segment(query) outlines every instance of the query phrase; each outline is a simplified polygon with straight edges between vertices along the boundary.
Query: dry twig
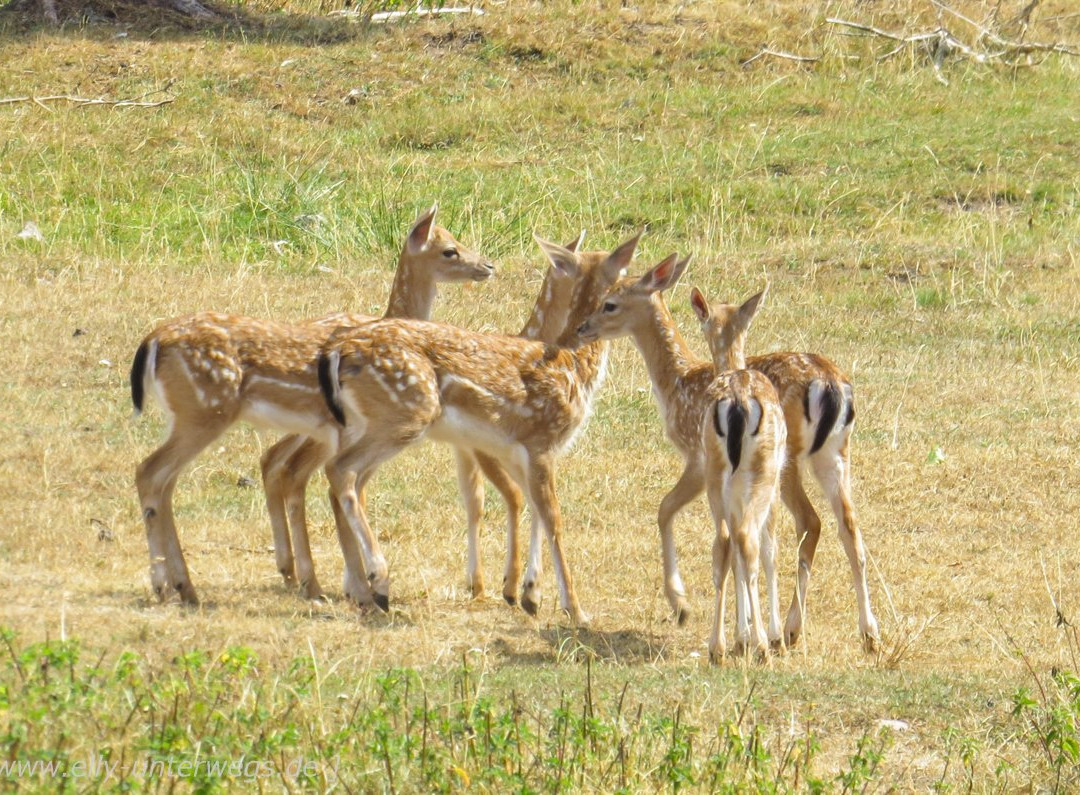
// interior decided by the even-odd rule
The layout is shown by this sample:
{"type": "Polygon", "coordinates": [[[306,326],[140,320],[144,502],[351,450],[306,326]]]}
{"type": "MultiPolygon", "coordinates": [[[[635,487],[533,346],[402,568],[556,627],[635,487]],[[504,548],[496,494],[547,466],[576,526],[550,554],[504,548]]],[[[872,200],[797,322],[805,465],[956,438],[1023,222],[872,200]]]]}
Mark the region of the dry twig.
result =
{"type": "Polygon", "coordinates": [[[89,106],[137,107],[157,107],[174,102],[176,98],[172,98],[151,102],[128,99],[117,100],[96,98],[90,98],[67,95],[29,96],[0,98],[0,105],[30,102],[37,104],[51,111],[45,103],[59,101],[70,102],[80,107],[89,106]]]}
{"type": "Polygon", "coordinates": [[[760,50],[754,55],[740,62],[741,66],[745,67],[757,60],[766,56],[789,60],[802,63],[816,63],[821,60],[821,56],[804,56],[771,49],[767,46],[762,46],[760,50]]]}

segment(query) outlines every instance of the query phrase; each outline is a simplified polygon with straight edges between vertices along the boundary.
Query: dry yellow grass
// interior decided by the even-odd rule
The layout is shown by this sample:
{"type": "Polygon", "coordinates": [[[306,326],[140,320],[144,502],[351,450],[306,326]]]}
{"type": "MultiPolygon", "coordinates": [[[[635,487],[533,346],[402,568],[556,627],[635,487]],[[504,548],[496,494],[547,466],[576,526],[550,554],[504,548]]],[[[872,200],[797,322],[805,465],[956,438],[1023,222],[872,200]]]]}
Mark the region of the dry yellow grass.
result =
{"type": "MultiPolygon", "coordinates": [[[[750,15],[742,4],[642,5],[629,26],[619,11],[568,4],[552,15],[537,5],[491,6],[483,20],[400,27],[321,50],[290,42],[36,34],[0,41],[6,61],[23,65],[0,76],[0,94],[55,91],[129,97],[173,79],[181,101],[165,112],[0,107],[4,195],[0,200],[1,319],[0,622],[27,638],[75,636],[91,649],[133,649],[162,664],[191,647],[251,646],[270,670],[309,651],[344,674],[401,665],[436,671],[472,654],[498,689],[577,686],[582,654],[594,655],[604,685],[637,679],[658,703],[682,702],[703,723],[742,698],[755,679],[761,719],[821,729],[827,758],[840,759],[879,718],[909,721],[883,766],[900,789],[928,787],[942,771],[942,732],[952,724],[1019,764],[1024,748],[1000,735],[1012,692],[1053,668],[1074,665],[1054,610],[1080,616],[1077,361],[1080,356],[1077,199],[1075,110],[1036,107],[1077,79],[1076,66],[1051,61],[1016,78],[955,68],[952,89],[939,88],[926,67],[831,66],[811,75],[782,64],[743,74],[734,63],[762,42],[818,50],[825,35],[806,7],[777,4],[750,15]],[[393,575],[392,614],[361,615],[343,603],[308,604],[284,587],[275,571],[258,477],[258,456],[276,437],[237,427],[198,460],[177,486],[177,526],[203,606],[191,611],[152,600],[132,472],[162,433],[160,412],[131,420],[126,371],[139,338],[160,319],[204,308],[288,319],[340,309],[379,311],[389,287],[393,251],[389,240],[351,236],[358,217],[381,213],[389,228],[436,195],[461,239],[502,257],[492,283],[443,291],[436,317],[480,329],[518,329],[539,283],[541,263],[526,230],[566,239],[585,225],[591,245],[606,246],[662,206],[674,207],[642,245],[640,269],[675,248],[695,254],[689,274],[669,299],[689,340],[702,353],[686,303],[691,283],[717,298],[744,296],[768,278],[771,296],[752,333],[751,352],[798,348],[826,353],[854,376],[858,410],[853,450],[855,501],[869,551],[872,597],[885,640],[876,658],[860,652],[850,573],[827,512],[815,567],[804,641],[763,668],[744,668],[742,686],[707,666],[711,525],[703,499],[682,515],[676,535],[695,614],[684,628],[673,625],[662,593],[655,511],[681,466],[661,431],[640,357],[625,341],[618,343],[590,426],[558,471],[569,558],[592,627],[572,633],[557,613],[550,563],[545,561],[545,602],[537,622],[497,599],[503,547],[501,509],[491,491],[483,547],[490,598],[470,602],[464,587],[464,523],[447,450],[421,444],[382,469],[368,500],[393,575]],[[371,187],[368,170],[389,181],[384,194],[314,204],[331,218],[332,242],[275,258],[270,227],[243,227],[213,195],[234,195],[238,172],[253,175],[259,205],[278,189],[321,167],[331,178],[371,187]],[[895,92],[906,109],[930,101],[925,147],[991,106],[1020,119],[1001,134],[985,128],[983,153],[933,151],[909,173],[896,155],[910,131],[867,98],[895,92]],[[663,169],[709,138],[722,138],[711,188],[682,195],[663,169]],[[851,169],[749,203],[740,185],[774,185],[781,167],[814,174],[839,162],[851,169]],[[638,135],[675,137],[656,152],[652,174],[602,139],[630,148],[638,135]],[[794,141],[823,115],[805,135],[841,130],[835,150],[803,154],[794,141]],[[27,219],[46,229],[44,245],[14,239],[27,219]],[[715,80],[730,113],[701,114],[715,80]],[[340,101],[350,86],[369,86],[358,111],[340,101]],[[847,124],[886,128],[879,138],[844,135],[847,124]],[[456,41],[479,30],[490,53],[456,41]],[[763,129],[792,146],[770,154],[763,129]],[[890,172],[871,182],[863,157],[890,172]],[[1054,193],[1051,210],[1032,199],[1032,190],[1054,193]],[[671,57],[669,77],[654,74],[671,57]]],[[[320,479],[308,498],[316,566],[328,591],[340,594],[340,560],[320,479]]],[[[795,547],[790,518],[779,521],[785,607],[793,582],[795,547]]],[[[1075,33],[1064,3],[1046,11],[1048,36],[1075,33]]],[[[998,759],[988,752],[979,767],[988,776],[998,759]]]]}

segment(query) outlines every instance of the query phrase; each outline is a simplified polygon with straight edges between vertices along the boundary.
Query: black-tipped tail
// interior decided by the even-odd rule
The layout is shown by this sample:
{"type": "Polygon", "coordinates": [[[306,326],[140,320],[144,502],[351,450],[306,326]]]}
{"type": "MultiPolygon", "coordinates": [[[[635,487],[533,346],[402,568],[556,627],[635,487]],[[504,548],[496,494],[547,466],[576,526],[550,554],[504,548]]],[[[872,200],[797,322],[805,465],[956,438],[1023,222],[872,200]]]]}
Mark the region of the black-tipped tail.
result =
{"type": "Polygon", "coordinates": [[[131,397],[136,413],[141,413],[144,407],[145,395],[145,376],[150,347],[150,340],[144,340],[139,346],[136,352],[131,366],[130,377],[131,397]]]}
{"type": "Polygon", "coordinates": [[[335,363],[330,354],[320,353],[318,364],[318,379],[324,399],[329,410],[336,421],[342,425],[346,424],[345,414],[339,401],[337,378],[335,363]]]}
{"type": "Polygon", "coordinates": [[[733,472],[738,469],[741,459],[743,437],[746,429],[747,419],[747,409],[736,401],[729,401],[726,409],[721,405],[726,401],[717,401],[714,405],[712,413],[714,428],[718,436],[726,439],[727,453],[733,472]],[[722,422],[721,413],[724,413],[726,422],[722,422]],[[726,423],[727,431],[725,434],[723,427],[726,423]]]}
{"type": "MultiPolygon", "coordinates": [[[[836,383],[832,381],[827,381],[821,396],[821,415],[818,422],[809,454],[814,454],[822,447],[834,428],[841,409],[844,403],[843,394],[836,383]]],[[[809,389],[805,400],[809,401],[809,389]]],[[[807,405],[807,416],[809,419],[809,409],[807,405]]]]}

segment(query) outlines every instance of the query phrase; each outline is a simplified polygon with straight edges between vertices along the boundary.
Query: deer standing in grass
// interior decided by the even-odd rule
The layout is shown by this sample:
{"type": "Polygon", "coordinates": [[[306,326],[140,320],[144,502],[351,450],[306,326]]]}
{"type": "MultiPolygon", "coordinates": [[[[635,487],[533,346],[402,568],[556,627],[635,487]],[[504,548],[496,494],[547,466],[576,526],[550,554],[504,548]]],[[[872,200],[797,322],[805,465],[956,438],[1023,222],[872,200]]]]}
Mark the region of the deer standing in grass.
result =
{"type": "MultiPolygon", "coordinates": [[[[820,519],[809,500],[802,484],[802,472],[809,468],[820,485],[836,517],[839,536],[849,559],[859,612],[859,627],[865,648],[872,652],[879,638],[878,624],[871,609],[866,576],[866,552],[851,502],[851,471],[849,445],[854,419],[854,398],[850,379],[826,357],[809,353],[779,352],[746,358],[746,366],[767,376],[777,391],[783,410],[787,431],[786,464],[781,474],[780,497],[794,517],[799,547],[799,564],[796,588],[785,622],[785,643],[790,646],[798,640],[802,627],[812,564],[821,529],[820,519]]],[[[699,291],[694,291],[690,298],[717,366],[725,366],[730,345],[723,314],[711,309],[699,291]]]]}
{"type": "MultiPolygon", "coordinates": [[[[484,491],[480,476],[481,470],[500,492],[507,510],[506,549],[502,594],[508,604],[515,605],[521,574],[519,547],[520,517],[525,497],[497,459],[479,450],[456,446],[455,451],[460,492],[466,509],[467,531],[467,583],[474,598],[483,596],[485,589],[480,558],[479,530],[484,504],[484,491]]],[[[554,345],[565,327],[574,285],[573,275],[567,270],[550,265],[530,315],[519,336],[554,345]]],[[[593,251],[582,255],[587,261],[596,262],[606,258],[610,252],[593,251]]],[[[567,251],[577,254],[584,239],[584,230],[578,238],[565,246],[567,251]]],[[[532,544],[537,547],[538,524],[535,513],[532,518],[532,544]]]]}
{"type": "MultiPolygon", "coordinates": [[[[711,659],[718,661],[726,650],[723,638],[725,585],[728,568],[734,563],[737,625],[737,648],[746,648],[747,638],[758,655],[767,650],[757,587],[758,556],[766,573],[769,610],[768,642],[775,647],[782,646],[776,566],[776,544],[770,521],[785,457],[786,427],[780,400],[771,382],[759,372],[746,369],[744,350],[746,333],[764,297],[765,290],[738,306],[722,304],[711,310],[720,340],[712,347],[718,376],[708,389],[709,415],[701,428],[706,464],[706,490],[717,533],[713,551],[713,575],[717,591],[714,624],[709,645],[711,659]]],[[[704,296],[695,288],[692,292],[692,304],[700,303],[704,296]]]]}
{"type": "MultiPolygon", "coordinates": [[[[736,568],[737,576],[755,577],[758,558],[754,548],[756,536],[739,536],[744,528],[757,529],[754,521],[742,521],[749,468],[769,464],[766,437],[774,432],[770,411],[747,412],[746,434],[738,433],[729,421],[730,405],[744,406],[747,393],[767,409],[769,385],[753,377],[739,376],[731,384],[718,378],[717,368],[694,355],[677,328],[660,294],[678,281],[688,262],[673,255],[638,279],[622,279],[603,300],[599,309],[578,329],[582,340],[612,338],[629,335],[643,356],[667,435],[684,458],[684,470],[675,486],[661,501],[658,518],[661,537],[665,592],[681,624],[690,614],[684,587],[677,569],[672,522],[679,510],[710,487],[710,504],[721,510],[729,494],[739,519],[732,540],[747,547],[740,554],[745,566],[736,568]],[[726,409],[719,419],[726,435],[741,446],[742,457],[724,470],[728,446],[712,451],[711,439],[717,436],[712,420],[719,403],[726,409]]],[[[717,660],[723,653],[723,635],[716,633],[721,619],[723,586],[727,571],[729,533],[718,525],[714,553],[714,581],[717,591],[717,619],[709,650],[717,660]]],[[[737,606],[747,608],[740,616],[739,642],[750,644],[750,629],[756,630],[751,644],[760,648],[764,643],[760,617],[755,620],[757,603],[750,601],[750,587],[742,586],[747,601],[737,598],[737,606]]],[[[768,637],[778,642],[781,634],[777,609],[773,608],[768,637]]],[[[761,296],[748,300],[743,317],[751,317],[761,296]]],[[[760,501],[755,494],[751,507],[757,507],[760,501]]],[[[769,569],[766,577],[775,580],[769,569]]]]}
{"type": "MultiPolygon", "coordinates": [[[[562,607],[576,624],[589,620],[579,604],[562,546],[562,516],[555,488],[556,459],[583,427],[606,368],[606,343],[579,345],[576,330],[630,262],[640,234],[605,256],[576,253],[557,245],[538,240],[553,266],[575,279],[566,326],[556,345],[515,337],[476,333],[440,324],[411,321],[383,321],[337,332],[323,349],[319,365],[320,382],[328,407],[342,424],[347,442],[326,468],[331,486],[360,545],[373,590],[384,597],[390,588],[386,563],[357,494],[380,465],[423,437],[479,450],[498,461],[524,492],[536,520],[549,541],[562,607]]],[[[534,533],[520,603],[533,616],[540,606],[540,546],[534,533]]]]}
{"type": "MultiPolygon", "coordinates": [[[[311,472],[338,449],[340,430],[327,410],[317,384],[316,361],[320,347],[338,325],[369,322],[369,316],[341,313],[309,324],[289,325],[218,313],[201,313],[166,322],[147,335],[138,348],[131,368],[131,392],[137,413],[149,393],[168,415],[168,439],[137,467],[136,480],[148,540],[152,587],[161,600],[175,589],[184,603],[198,604],[177,535],[172,508],[174,485],[184,466],[239,419],[292,434],[266,452],[262,465],[279,569],[288,580],[295,570],[288,530],[291,521],[296,554],[295,572],[311,597],[321,593],[314,573],[304,518],[303,493],[311,472]]],[[[401,254],[388,314],[429,315],[438,282],[481,281],[494,271],[489,261],[460,245],[448,231],[434,225],[434,207],[415,222],[401,254]]],[[[350,557],[359,560],[351,535],[338,531],[346,558],[346,586],[349,590],[350,557]]],[[[363,601],[366,582],[360,580],[356,596],[363,601]]],[[[335,504],[335,517],[340,521],[340,508],[335,504]]]]}
{"type": "MultiPolygon", "coordinates": [[[[504,596],[512,605],[520,568],[518,549],[518,533],[523,501],[522,493],[497,462],[480,452],[458,446],[455,450],[460,491],[467,516],[467,582],[474,597],[483,596],[484,586],[479,554],[479,525],[483,510],[483,490],[481,470],[500,494],[507,509],[507,559],[504,580],[504,596]]],[[[313,441],[290,435],[269,450],[263,461],[263,478],[266,485],[272,525],[284,529],[286,506],[294,536],[303,540],[295,546],[305,551],[302,583],[308,598],[319,598],[322,592],[316,581],[308,545],[304,515],[304,494],[307,483],[316,468],[327,461],[326,450],[313,441]]],[[[434,290],[432,278],[439,267],[445,268],[446,259],[424,267],[417,267],[408,256],[411,249],[406,245],[384,318],[429,320],[434,290]]],[[[520,335],[553,342],[563,326],[568,309],[572,280],[553,268],[548,268],[540,294],[520,335]]],[[[345,558],[345,595],[361,606],[372,604],[373,597],[364,574],[360,553],[335,500],[331,497],[339,539],[345,558]]],[[[332,315],[314,322],[332,328],[359,325],[376,319],[359,315],[332,315]]],[[[583,232],[566,247],[576,252],[584,238],[583,232]]]]}

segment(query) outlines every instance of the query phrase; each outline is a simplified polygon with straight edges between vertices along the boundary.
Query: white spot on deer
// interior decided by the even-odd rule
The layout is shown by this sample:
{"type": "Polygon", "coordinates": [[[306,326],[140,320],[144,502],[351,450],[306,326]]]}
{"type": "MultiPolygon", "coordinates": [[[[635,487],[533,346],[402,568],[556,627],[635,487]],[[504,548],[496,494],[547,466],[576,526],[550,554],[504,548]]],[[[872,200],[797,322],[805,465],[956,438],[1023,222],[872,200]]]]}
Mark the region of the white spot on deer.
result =
{"type": "Polygon", "coordinates": [[[376,372],[374,375],[374,379],[379,386],[385,391],[390,399],[394,403],[400,403],[400,400],[396,392],[393,390],[380,373],[376,372]]]}
{"type": "MultiPolygon", "coordinates": [[[[282,388],[303,392],[306,394],[318,394],[320,389],[312,385],[299,382],[275,378],[259,374],[252,374],[247,379],[249,385],[254,385],[259,383],[263,383],[282,388]]],[[[229,378],[225,380],[231,380],[232,373],[228,372],[229,378]]]]}
{"type": "Polygon", "coordinates": [[[197,401],[202,405],[206,406],[207,396],[197,380],[194,376],[185,358],[182,356],[177,358],[185,375],[192,386],[196,396],[197,401]]]}

